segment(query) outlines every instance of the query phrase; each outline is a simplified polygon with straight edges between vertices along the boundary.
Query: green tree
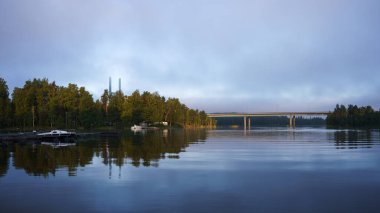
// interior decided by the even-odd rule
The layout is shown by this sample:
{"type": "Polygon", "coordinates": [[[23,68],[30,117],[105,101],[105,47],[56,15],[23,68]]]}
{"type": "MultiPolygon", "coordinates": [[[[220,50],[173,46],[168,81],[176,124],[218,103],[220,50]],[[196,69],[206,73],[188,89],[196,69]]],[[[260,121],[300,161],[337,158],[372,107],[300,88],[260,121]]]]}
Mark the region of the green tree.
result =
{"type": "Polygon", "coordinates": [[[65,123],[66,128],[73,128],[77,127],[78,116],[79,112],[79,91],[77,85],[69,83],[68,87],[63,87],[60,93],[60,104],[63,108],[65,112],[65,123]]]}
{"type": "Polygon", "coordinates": [[[163,120],[163,116],[165,111],[165,98],[161,97],[157,92],[154,93],[150,93],[146,91],[141,96],[143,104],[143,109],[142,116],[145,121],[149,123],[159,122],[163,120]]]}
{"type": "Polygon", "coordinates": [[[142,114],[143,110],[142,111],[143,105],[143,101],[141,97],[140,92],[137,90],[127,97],[123,105],[121,116],[125,123],[132,124],[137,124],[143,121],[144,119],[142,114]]]}
{"type": "Polygon", "coordinates": [[[15,118],[16,118],[18,122],[17,123],[22,126],[25,127],[27,124],[27,119],[29,111],[29,107],[26,100],[26,95],[25,97],[23,89],[19,88],[15,88],[13,93],[12,95],[12,99],[15,110],[15,118]]]}
{"type": "Polygon", "coordinates": [[[9,94],[8,87],[6,81],[2,78],[0,78],[0,128],[4,128],[5,127],[10,126],[11,120],[11,103],[9,98],[9,94]]]}
{"type": "Polygon", "coordinates": [[[96,125],[96,111],[94,102],[91,94],[87,91],[86,91],[84,87],[79,88],[79,109],[78,107],[79,115],[79,121],[80,125],[85,127],[88,128],[96,125]]]}
{"type": "Polygon", "coordinates": [[[104,119],[105,120],[106,120],[108,113],[108,107],[109,103],[110,95],[107,89],[105,89],[101,97],[100,104],[101,102],[101,108],[104,119]]]}
{"type": "Polygon", "coordinates": [[[179,124],[182,125],[182,123],[180,124],[180,118],[184,116],[182,114],[181,116],[181,111],[182,105],[177,98],[169,98],[166,103],[165,116],[165,121],[169,122],[170,125],[175,124],[179,124]]]}
{"type": "Polygon", "coordinates": [[[50,87],[48,98],[48,105],[47,103],[49,118],[49,124],[51,128],[56,127],[60,127],[65,125],[65,112],[62,105],[61,106],[60,93],[63,87],[59,87],[55,85],[55,82],[53,82],[50,87]]]}
{"type": "Polygon", "coordinates": [[[125,100],[125,96],[124,95],[121,91],[117,91],[115,94],[111,95],[109,99],[108,116],[108,120],[113,124],[118,125],[121,121],[121,115],[122,113],[125,100]]]}

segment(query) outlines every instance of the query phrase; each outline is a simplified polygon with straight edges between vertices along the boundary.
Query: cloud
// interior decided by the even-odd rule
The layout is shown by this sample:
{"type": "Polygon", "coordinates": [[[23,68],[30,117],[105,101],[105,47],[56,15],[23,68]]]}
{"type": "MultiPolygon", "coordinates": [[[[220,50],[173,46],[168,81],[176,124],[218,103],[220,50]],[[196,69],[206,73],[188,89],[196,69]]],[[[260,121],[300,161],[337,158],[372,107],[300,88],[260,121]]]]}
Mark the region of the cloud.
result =
{"type": "Polygon", "coordinates": [[[332,1],[271,0],[255,1],[242,0],[232,1],[223,0],[195,1],[152,0],[142,1],[97,0],[91,1],[66,0],[48,1],[5,0],[0,2],[0,75],[6,79],[11,88],[23,85],[24,81],[36,77],[47,77],[59,84],[76,83],[87,88],[97,97],[108,87],[108,77],[112,75],[115,89],[118,77],[122,78],[123,89],[127,94],[136,89],[154,91],[166,96],[178,97],[190,106],[211,111],[251,111],[268,109],[281,111],[294,109],[303,110],[330,110],[338,103],[371,104],[379,108],[380,102],[376,93],[380,87],[379,57],[380,49],[378,20],[380,15],[377,10],[380,4],[375,0],[353,1],[336,0],[332,1]]]}

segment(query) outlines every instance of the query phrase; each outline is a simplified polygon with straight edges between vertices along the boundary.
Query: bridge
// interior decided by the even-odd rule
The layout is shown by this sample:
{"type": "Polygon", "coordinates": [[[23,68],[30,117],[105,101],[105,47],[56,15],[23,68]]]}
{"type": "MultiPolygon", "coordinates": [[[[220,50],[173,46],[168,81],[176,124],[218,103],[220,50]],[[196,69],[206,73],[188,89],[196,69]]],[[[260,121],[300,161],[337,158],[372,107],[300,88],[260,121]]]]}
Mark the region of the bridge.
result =
{"type": "Polygon", "coordinates": [[[247,125],[249,130],[251,126],[251,124],[250,117],[260,117],[285,116],[289,117],[289,126],[291,127],[295,127],[295,122],[296,116],[326,116],[330,114],[332,112],[258,112],[256,113],[207,113],[208,117],[212,118],[216,118],[237,117],[242,117],[244,120],[244,129],[247,129],[247,125]]]}

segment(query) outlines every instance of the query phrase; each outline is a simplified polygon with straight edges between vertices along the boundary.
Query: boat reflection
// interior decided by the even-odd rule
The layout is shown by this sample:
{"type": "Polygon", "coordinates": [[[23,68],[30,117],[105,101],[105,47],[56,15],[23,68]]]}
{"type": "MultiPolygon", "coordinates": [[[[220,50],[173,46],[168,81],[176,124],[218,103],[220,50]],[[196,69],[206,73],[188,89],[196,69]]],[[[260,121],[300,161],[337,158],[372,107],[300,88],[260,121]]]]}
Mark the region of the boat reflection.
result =
{"type": "Polygon", "coordinates": [[[70,146],[74,146],[77,144],[75,143],[68,143],[57,141],[59,142],[41,142],[41,145],[52,146],[50,147],[57,148],[61,148],[70,146]]]}

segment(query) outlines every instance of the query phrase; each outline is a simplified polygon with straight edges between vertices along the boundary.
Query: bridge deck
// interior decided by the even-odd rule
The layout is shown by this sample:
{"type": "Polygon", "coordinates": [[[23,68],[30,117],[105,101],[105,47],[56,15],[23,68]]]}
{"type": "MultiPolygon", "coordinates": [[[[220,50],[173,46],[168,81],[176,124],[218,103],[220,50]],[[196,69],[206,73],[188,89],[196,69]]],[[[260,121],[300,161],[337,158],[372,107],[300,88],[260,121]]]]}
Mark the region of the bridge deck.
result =
{"type": "Polygon", "coordinates": [[[257,113],[207,113],[208,117],[212,118],[225,117],[255,117],[274,116],[298,116],[302,115],[309,116],[325,116],[330,114],[332,112],[259,112],[257,113]]]}

